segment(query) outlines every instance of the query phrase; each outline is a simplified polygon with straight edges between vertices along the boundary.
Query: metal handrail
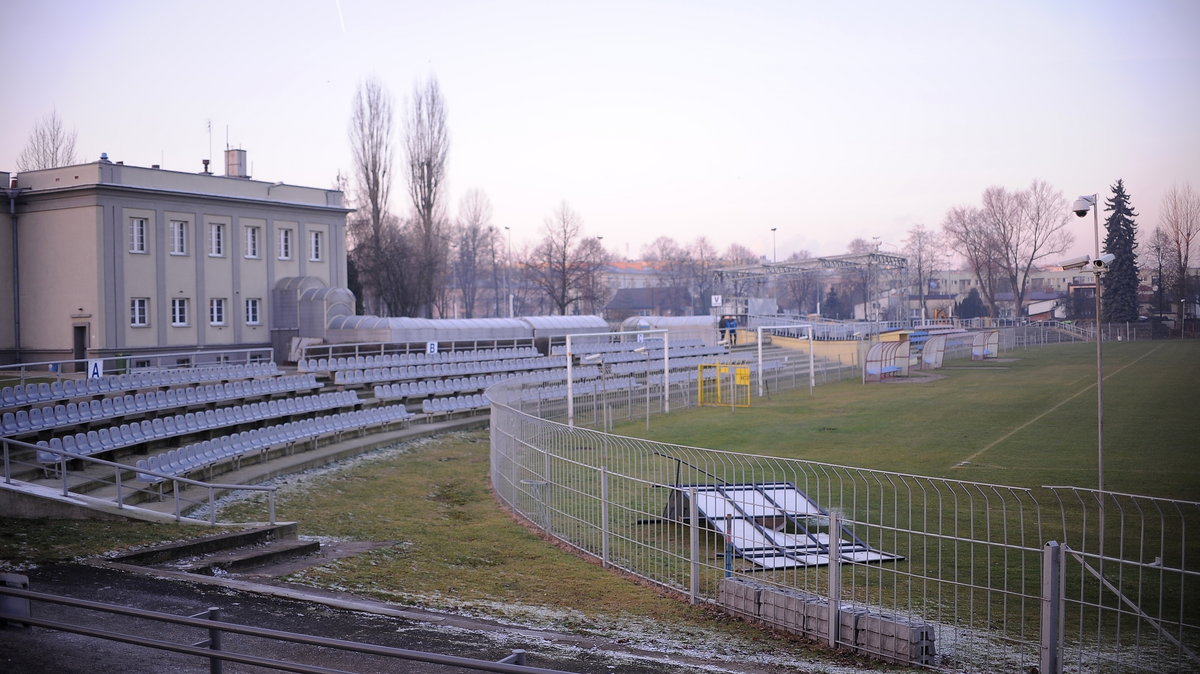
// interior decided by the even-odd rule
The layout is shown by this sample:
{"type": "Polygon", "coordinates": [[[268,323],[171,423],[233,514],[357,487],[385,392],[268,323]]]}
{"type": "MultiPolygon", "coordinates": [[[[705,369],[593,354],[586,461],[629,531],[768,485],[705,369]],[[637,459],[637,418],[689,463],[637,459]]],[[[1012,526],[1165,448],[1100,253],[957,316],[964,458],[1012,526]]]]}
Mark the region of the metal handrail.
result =
{"type": "MultiPolygon", "coordinates": [[[[273,354],[271,347],[254,347],[250,348],[206,351],[190,351],[163,353],[150,352],[122,355],[100,355],[95,360],[113,361],[139,359],[148,359],[189,358],[192,364],[187,366],[178,366],[158,367],[153,369],[166,370],[185,369],[215,365],[257,362],[253,354],[260,353],[264,356],[260,362],[268,362],[272,360],[273,354]],[[211,362],[204,359],[217,358],[211,362]]],[[[27,377],[41,377],[50,375],[58,379],[64,378],[63,365],[72,364],[87,363],[89,358],[31,362],[24,362],[0,366],[0,376],[11,376],[15,374],[21,382],[27,377]],[[58,366],[57,370],[51,370],[51,366],[58,366]]],[[[133,368],[125,367],[126,371],[133,368]]]]}
{"type": "MultiPolygon", "coordinates": [[[[77,599],[0,585],[0,594],[25,599],[204,629],[212,633],[229,633],[379,656],[486,671],[516,674],[566,674],[562,671],[514,664],[512,660],[523,661],[524,651],[517,651],[498,662],[342,640],[224,622],[208,618],[190,617],[88,600],[77,599]]],[[[225,661],[262,666],[287,671],[309,673],[330,672],[327,668],[220,650],[220,639],[211,640],[207,648],[80,626],[31,616],[0,613],[0,617],[9,621],[207,658],[217,663],[225,661]]],[[[12,608],[8,603],[0,603],[0,611],[12,608]]],[[[210,608],[207,613],[212,615],[220,609],[210,608]]]]}
{"type": "MultiPolygon", "coordinates": [[[[75,459],[85,462],[114,468],[114,481],[117,491],[115,501],[118,509],[124,509],[123,486],[121,476],[121,471],[131,471],[141,474],[150,475],[171,481],[173,498],[175,503],[174,516],[177,522],[182,519],[180,503],[180,485],[188,485],[206,489],[208,496],[209,518],[210,524],[216,524],[215,494],[217,490],[240,490],[263,491],[268,493],[269,524],[276,524],[275,499],[277,487],[269,485],[252,485],[209,483],[151,470],[49,447],[44,447],[8,438],[0,438],[0,442],[3,446],[3,472],[5,484],[12,484],[10,444],[37,452],[56,454],[59,458],[58,465],[62,485],[61,492],[63,496],[68,496],[70,492],[66,462],[75,459]]],[[[143,491],[135,488],[134,491],[143,491]]]]}

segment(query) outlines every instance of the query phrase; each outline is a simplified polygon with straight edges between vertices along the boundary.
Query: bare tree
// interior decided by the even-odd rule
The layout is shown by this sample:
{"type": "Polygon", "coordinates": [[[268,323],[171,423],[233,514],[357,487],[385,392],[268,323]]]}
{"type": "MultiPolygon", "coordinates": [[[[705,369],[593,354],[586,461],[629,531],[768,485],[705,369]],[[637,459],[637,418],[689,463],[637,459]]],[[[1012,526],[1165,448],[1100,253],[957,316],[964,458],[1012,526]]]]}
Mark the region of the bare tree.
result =
{"type": "Polygon", "coordinates": [[[1022,311],[1029,275],[1039,262],[1050,256],[1063,254],[1073,242],[1073,236],[1067,228],[1069,218],[1068,205],[1061,192],[1042,180],[1035,179],[1027,190],[1021,193],[1017,201],[1022,208],[1016,229],[999,238],[1001,256],[1000,264],[1014,293],[1014,317],[1019,317],[1022,311]]]}
{"type": "MultiPolygon", "coordinates": [[[[784,294],[787,300],[782,306],[794,307],[797,314],[812,313],[821,299],[820,294],[822,287],[821,279],[812,273],[799,273],[786,276],[783,285],[784,294]]],[[[811,252],[807,250],[800,250],[791,254],[787,261],[796,262],[809,259],[813,257],[811,252]]]]}
{"type": "Polygon", "coordinates": [[[908,258],[908,270],[915,278],[922,318],[926,317],[927,307],[926,296],[930,281],[942,262],[944,245],[938,233],[928,229],[922,224],[917,224],[910,229],[904,243],[904,251],[908,258]]]}
{"type": "MultiPolygon", "coordinates": [[[[742,266],[759,264],[763,260],[760,256],[746,246],[735,242],[728,246],[722,256],[724,266],[742,266]]],[[[751,291],[753,287],[761,287],[762,278],[752,279],[734,279],[727,288],[735,296],[747,296],[751,291]]]]}
{"type": "Polygon", "coordinates": [[[418,294],[423,302],[422,315],[429,316],[437,282],[444,270],[444,240],[441,234],[445,219],[446,161],[449,148],[449,132],[447,124],[447,111],[436,79],[430,79],[427,83],[414,85],[413,95],[405,124],[405,140],[408,174],[408,189],[414,213],[411,225],[415,226],[420,256],[420,273],[418,279],[418,294]]]}
{"type": "Polygon", "coordinates": [[[715,289],[715,279],[714,272],[722,264],[716,249],[706,237],[700,236],[687,247],[687,257],[689,264],[688,284],[693,303],[692,311],[696,315],[705,315],[710,309],[710,299],[715,289]]]}
{"type": "Polygon", "coordinates": [[[739,265],[746,265],[755,264],[761,261],[761,257],[745,245],[738,243],[732,243],[726,249],[723,255],[725,263],[732,266],[739,265]]]}
{"type": "Polygon", "coordinates": [[[659,287],[686,287],[692,273],[690,252],[671,237],[661,236],[643,248],[643,260],[655,263],[655,284],[659,287]]]}
{"type": "Polygon", "coordinates": [[[993,317],[997,316],[995,296],[1000,269],[996,259],[996,247],[991,230],[987,227],[979,210],[975,207],[959,206],[951,209],[947,214],[943,224],[943,232],[950,249],[962,256],[968,267],[976,278],[978,288],[983,300],[989,307],[989,314],[993,317]]]}
{"type": "Polygon", "coordinates": [[[588,313],[599,315],[610,298],[611,290],[605,286],[602,274],[604,267],[608,265],[612,256],[603,246],[600,237],[589,237],[581,240],[578,249],[578,255],[580,267],[579,299],[582,304],[586,305],[588,313]]]}
{"type": "Polygon", "coordinates": [[[70,165],[76,163],[76,132],[66,130],[56,110],[53,110],[36,124],[16,162],[18,172],[32,171],[70,165]]]}
{"type": "Polygon", "coordinates": [[[849,254],[862,254],[875,252],[878,248],[878,242],[873,242],[859,237],[850,241],[847,250],[849,254]]]}
{"type": "Polygon", "coordinates": [[[580,299],[582,286],[587,267],[582,257],[580,246],[582,235],[582,221],[579,215],[564,201],[544,223],[545,236],[532,252],[527,267],[532,274],[532,281],[547,297],[553,309],[564,316],[569,307],[580,299]]]}
{"type": "Polygon", "coordinates": [[[460,200],[457,226],[454,232],[454,249],[453,272],[456,286],[460,289],[465,319],[474,317],[480,275],[486,274],[485,257],[490,250],[493,257],[492,267],[494,271],[495,229],[491,226],[492,208],[490,201],[482,191],[471,189],[460,200]]]}
{"type": "Polygon", "coordinates": [[[380,250],[371,252],[380,295],[378,300],[384,312],[379,315],[413,316],[421,303],[421,298],[417,296],[419,264],[419,248],[409,229],[403,228],[395,217],[389,215],[382,232],[380,250]]]}
{"type": "Polygon", "coordinates": [[[397,226],[389,211],[390,189],[392,178],[393,143],[392,132],[393,115],[391,97],[377,79],[368,79],[359,84],[354,100],[349,135],[354,166],[352,177],[352,197],[356,210],[348,222],[351,256],[359,272],[364,292],[363,305],[375,314],[388,315],[388,310],[380,301],[384,294],[384,279],[388,245],[396,243],[396,238],[388,235],[387,228],[397,226]]]}
{"type": "Polygon", "coordinates": [[[1174,279],[1174,269],[1176,257],[1171,239],[1162,227],[1156,227],[1143,247],[1147,251],[1148,257],[1147,261],[1155,271],[1153,279],[1153,287],[1155,307],[1155,314],[1159,316],[1163,315],[1165,301],[1169,300],[1176,286],[1174,279]]]}
{"type": "Polygon", "coordinates": [[[1064,252],[1074,239],[1067,229],[1068,218],[1066,202],[1061,193],[1041,180],[1034,180],[1028,190],[1012,192],[996,185],[984,190],[981,209],[971,211],[970,218],[965,210],[951,211],[958,217],[948,218],[944,231],[950,238],[951,247],[964,256],[976,272],[985,301],[989,304],[993,318],[997,315],[996,294],[998,287],[993,281],[998,277],[1013,294],[1013,317],[1019,317],[1023,308],[1029,274],[1039,261],[1049,256],[1064,252]],[[985,279],[993,279],[989,290],[985,279]]]}
{"type": "MultiPolygon", "coordinates": [[[[849,273],[843,277],[844,299],[852,301],[855,295],[861,294],[864,309],[863,318],[870,318],[869,310],[872,300],[871,295],[878,290],[879,273],[872,262],[868,261],[867,265],[861,265],[857,267],[855,272],[849,273]]],[[[849,242],[847,250],[848,254],[861,255],[877,252],[879,245],[878,239],[871,241],[858,237],[849,242]]]]}
{"type": "Polygon", "coordinates": [[[1175,185],[1164,197],[1161,210],[1161,228],[1170,244],[1171,264],[1171,276],[1178,301],[1177,317],[1182,337],[1185,308],[1188,297],[1188,273],[1193,246],[1200,235],[1200,197],[1193,190],[1190,184],[1175,185]]]}

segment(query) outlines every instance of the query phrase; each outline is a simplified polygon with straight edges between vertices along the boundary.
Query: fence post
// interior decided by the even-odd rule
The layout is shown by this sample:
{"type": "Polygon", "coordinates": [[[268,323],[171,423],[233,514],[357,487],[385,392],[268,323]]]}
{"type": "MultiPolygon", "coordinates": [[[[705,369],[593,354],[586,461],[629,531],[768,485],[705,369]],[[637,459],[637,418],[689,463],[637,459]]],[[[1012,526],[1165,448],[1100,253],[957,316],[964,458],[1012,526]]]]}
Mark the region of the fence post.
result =
{"type": "Polygon", "coordinates": [[[606,466],[601,466],[600,471],[601,485],[600,483],[601,511],[601,534],[602,536],[601,547],[602,567],[609,568],[609,497],[608,472],[606,466]]]}
{"type": "Polygon", "coordinates": [[[691,574],[689,592],[689,600],[690,604],[697,604],[698,598],[700,581],[699,576],[700,572],[699,555],[699,516],[697,498],[697,488],[693,485],[690,489],[689,506],[690,541],[690,558],[691,574]]]}
{"type": "MultiPolygon", "coordinates": [[[[216,627],[208,627],[208,639],[194,644],[195,647],[205,647],[212,651],[218,652],[221,651],[221,630],[216,627]]],[[[214,623],[219,620],[219,607],[211,607],[199,614],[190,617],[195,618],[203,618],[214,623]]],[[[222,674],[223,660],[219,657],[213,656],[209,656],[210,674],[222,674]]]]}
{"type": "Polygon", "coordinates": [[[829,645],[832,649],[837,647],[840,628],[839,612],[840,586],[840,515],[832,509],[829,514],[828,547],[828,607],[829,645]]]}
{"type": "Polygon", "coordinates": [[[732,560],[735,553],[732,540],[732,522],[733,514],[727,512],[725,516],[725,542],[724,557],[725,577],[732,577],[732,560]]]}
{"type": "Polygon", "coordinates": [[[1050,541],[1043,547],[1041,614],[1041,637],[1039,671],[1045,674],[1062,674],[1062,660],[1061,656],[1064,613],[1062,550],[1060,544],[1055,541],[1050,541]]]}

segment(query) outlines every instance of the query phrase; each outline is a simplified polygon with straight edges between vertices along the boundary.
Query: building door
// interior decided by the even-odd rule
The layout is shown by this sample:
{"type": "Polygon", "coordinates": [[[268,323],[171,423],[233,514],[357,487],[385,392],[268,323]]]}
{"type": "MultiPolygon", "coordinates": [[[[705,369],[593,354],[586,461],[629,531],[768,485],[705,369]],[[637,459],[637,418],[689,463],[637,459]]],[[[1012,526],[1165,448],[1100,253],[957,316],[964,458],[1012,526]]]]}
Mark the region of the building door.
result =
{"type": "MultiPolygon", "coordinates": [[[[77,361],[85,361],[87,357],[87,325],[75,325],[73,328],[73,351],[72,358],[77,361]]],[[[78,372],[83,372],[86,367],[86,362],[76,362],[74,370],[78,372]]]]}

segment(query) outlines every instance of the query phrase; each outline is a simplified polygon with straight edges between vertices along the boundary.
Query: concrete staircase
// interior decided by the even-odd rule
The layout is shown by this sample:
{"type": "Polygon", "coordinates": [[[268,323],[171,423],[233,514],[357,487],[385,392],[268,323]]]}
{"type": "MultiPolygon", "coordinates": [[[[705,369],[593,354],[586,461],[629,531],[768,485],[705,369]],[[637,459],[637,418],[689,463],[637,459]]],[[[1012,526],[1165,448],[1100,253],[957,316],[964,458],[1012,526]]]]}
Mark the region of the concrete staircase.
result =
{"type": "Polygon", "coordinates": [[[317,554],[320,550],[319,542],[298,540],[295,522],[259,527],[187,541],[162,545],[125,554],[111,560],[116,562],[207,575],[225,575],[231,573],[244,573],[304,556],[317,554]]]}

